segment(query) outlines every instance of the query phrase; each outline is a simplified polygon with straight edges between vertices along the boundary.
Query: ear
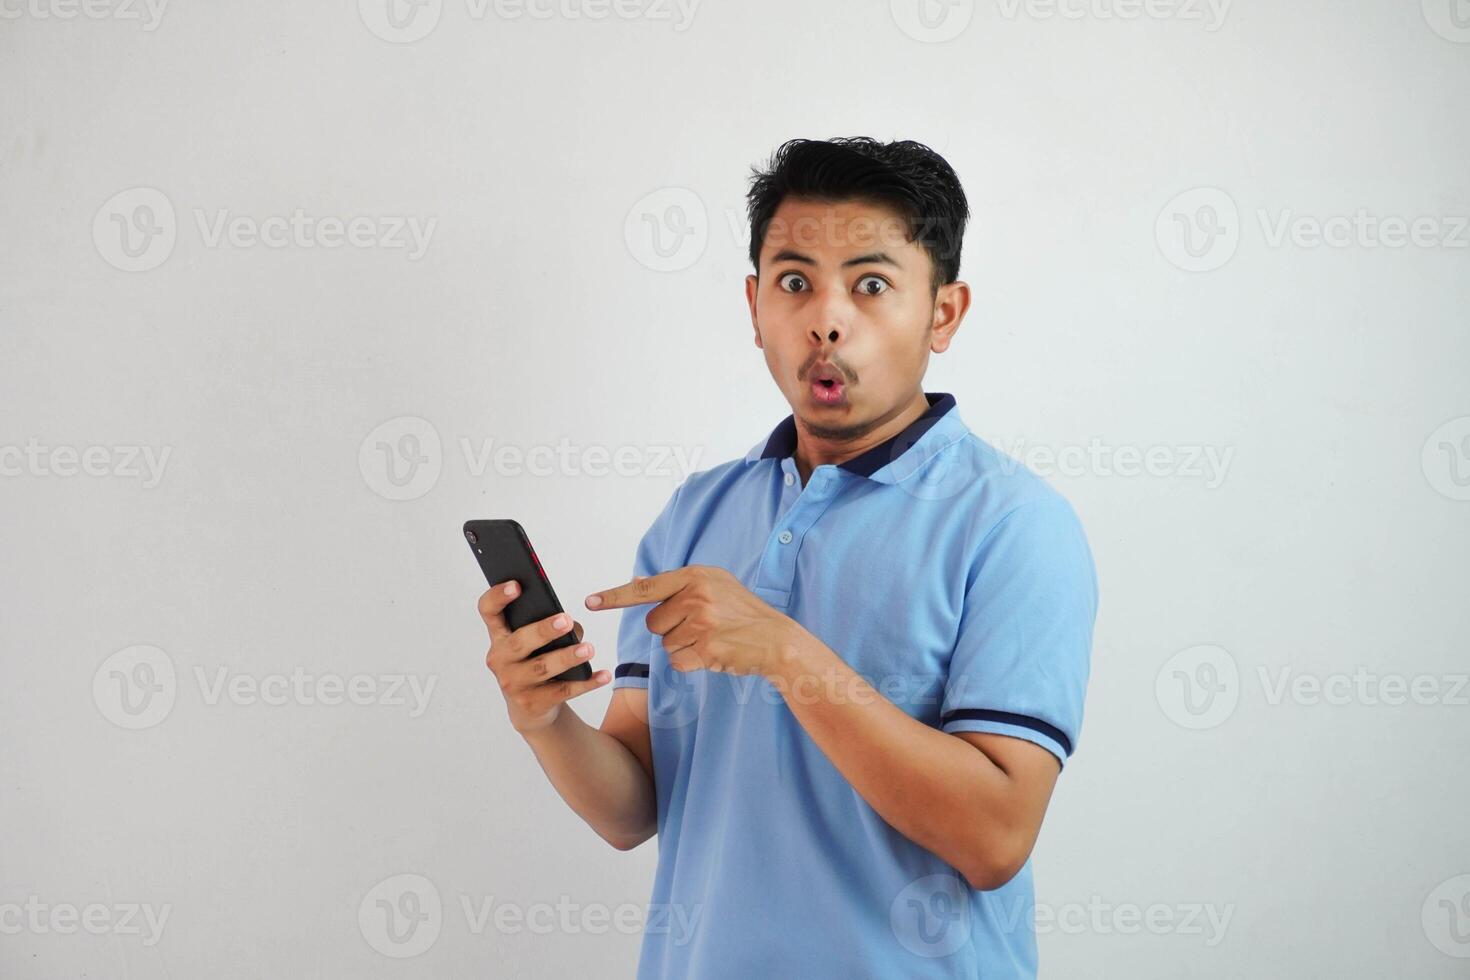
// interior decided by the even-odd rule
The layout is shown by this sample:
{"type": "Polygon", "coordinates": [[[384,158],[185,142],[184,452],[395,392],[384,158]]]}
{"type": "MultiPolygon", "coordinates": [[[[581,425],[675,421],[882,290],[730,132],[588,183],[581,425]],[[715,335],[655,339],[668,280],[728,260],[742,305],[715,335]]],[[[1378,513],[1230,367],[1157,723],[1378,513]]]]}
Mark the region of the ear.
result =
{"type": "Polygon", "coordinates": [[[756,310],[756,302],[758,290],[758,277],[754,275],[748,275],[745,280],[745,290],[749,308],[756,347],[763,349],[763,344],[757,319],[756,310]]]}
{"type": "Polygon", "coordinates": [[[970,305],[971,293],[967,283],[958,280],[941,286],[936,294],[931,331],[930,349],[935,353],[942,353],[946,351],[959,327],[970,305]]]}

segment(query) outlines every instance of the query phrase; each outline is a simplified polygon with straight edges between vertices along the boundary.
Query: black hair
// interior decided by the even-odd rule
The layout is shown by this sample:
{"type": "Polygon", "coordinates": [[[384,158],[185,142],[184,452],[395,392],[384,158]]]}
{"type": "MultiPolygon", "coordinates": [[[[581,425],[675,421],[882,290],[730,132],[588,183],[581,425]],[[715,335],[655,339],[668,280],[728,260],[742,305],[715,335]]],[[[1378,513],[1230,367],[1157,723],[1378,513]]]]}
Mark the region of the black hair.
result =
{"type": "Polygon", "coordinates": [[[962,241],[970,210],[960,181],[948,162],[928,146],[911,140],[883,143],[868,137],[848,137],[825,140],[793,139],[782,144],[771,157],[764,171],[753,167],[747,205],[750,228],[749,259],[759,274],[759,255],[771,221],[783,198],[790,196],[828,201],[859,199],[887,206],[898,212],[907,224],[908,239],[916,241],[929,253],[933,267],[932,290],[958,279],[962,241]]]}

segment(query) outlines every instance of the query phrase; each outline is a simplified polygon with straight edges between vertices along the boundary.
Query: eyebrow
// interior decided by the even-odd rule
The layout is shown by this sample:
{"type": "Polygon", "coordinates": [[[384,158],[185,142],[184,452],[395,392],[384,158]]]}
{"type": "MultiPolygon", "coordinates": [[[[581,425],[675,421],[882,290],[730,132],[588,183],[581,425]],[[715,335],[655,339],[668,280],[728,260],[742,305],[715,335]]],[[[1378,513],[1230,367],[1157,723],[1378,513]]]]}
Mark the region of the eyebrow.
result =
{"type": "MultiPolygon", "coordinates": [[[[882,252],[873,252],[847,260],[841,264],[845,267],[866,264],[887,264],[901,269],[900,264],[886,253],[882,252]]],[[[810,265],[816,265],[815,261],[804,254],[788,249],[783,249],[772,258],[772,263],[784,261],[793,261],[810,265]]]]}

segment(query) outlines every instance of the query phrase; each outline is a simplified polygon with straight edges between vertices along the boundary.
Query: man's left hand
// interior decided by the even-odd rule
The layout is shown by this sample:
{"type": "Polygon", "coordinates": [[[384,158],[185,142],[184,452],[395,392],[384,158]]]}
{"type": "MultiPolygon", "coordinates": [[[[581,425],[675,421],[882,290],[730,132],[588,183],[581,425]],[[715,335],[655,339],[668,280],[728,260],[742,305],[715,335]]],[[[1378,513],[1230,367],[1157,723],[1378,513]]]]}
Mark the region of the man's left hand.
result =
{"type": "Polygon", "coordinates": [[[806,630],[753,594],[731,572],[716,566],[690,565],[648,577],[636,577],[632,582],[587,596],[586,607],[597,611],[658,602],[646,617],[648,631],[661,636],[672,667],[680,672],[701,669],[742,675],[755,674],[771,677],[786,657],[793,655],[806,630]]]}

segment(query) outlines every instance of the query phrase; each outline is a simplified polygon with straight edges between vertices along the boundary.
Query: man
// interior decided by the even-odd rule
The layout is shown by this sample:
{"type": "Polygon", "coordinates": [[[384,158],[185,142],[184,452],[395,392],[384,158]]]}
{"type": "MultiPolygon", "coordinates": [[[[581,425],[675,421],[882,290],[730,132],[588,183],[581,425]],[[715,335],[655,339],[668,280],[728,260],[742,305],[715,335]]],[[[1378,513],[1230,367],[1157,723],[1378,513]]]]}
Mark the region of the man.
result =
{"type": "Polygon", "coordinates": [[[969,432],[951,395],[921,389],[929,354],[947,351],[971,301],[957,271],[968,204],[953,169],[925,145],[856,139],[786,142],[751,182],[751,274],[745,284],[756,344],[793,412],[743,457],[687,477],[639,542],[632,582],[588,597],[588,609],[622,609],[612,700],[599,730],[564,708],[566,700],[609,682],[607,670],[582,683],[547,680],[592,654],[587,643],[528,660],[527,653],[577,625],[546,620],[510,634],[501,614],[515,586],[489,589],[479,603],[492,640],[487,661],[505,693],[511,719],[566,802],[615,848],[630,849],[657,833],[659,858],[638,977],[685,978],[1035,977],[1031,855],[1056,779],[1080,732],[1097,595],[1092,556],[1074,511],[1052,487],[969,432]]]}

